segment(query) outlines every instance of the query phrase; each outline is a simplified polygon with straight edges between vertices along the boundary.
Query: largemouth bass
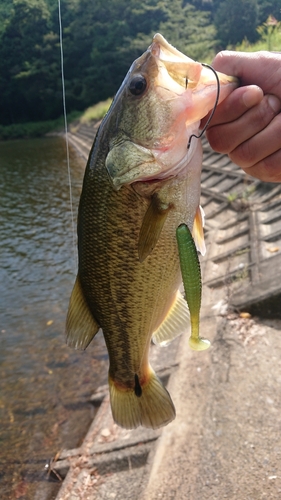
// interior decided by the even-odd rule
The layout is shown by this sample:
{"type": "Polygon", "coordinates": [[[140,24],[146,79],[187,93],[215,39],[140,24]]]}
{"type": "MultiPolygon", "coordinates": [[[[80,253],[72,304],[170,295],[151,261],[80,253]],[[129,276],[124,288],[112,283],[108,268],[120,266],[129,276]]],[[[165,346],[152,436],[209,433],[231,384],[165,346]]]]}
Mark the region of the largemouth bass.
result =
{"type": "MultiPolygon", "coordinates": [[[[170,396],[149,364],[149,348],[152,337],[155,342],[166,343],[187,329],[189,315],[186,303],[179,292],[181,277],[176,235],[176,227],[185,222],[193,235],[198,249],[204,254],[205,250],[202,226],[202,213],[199,206],[202,148],[199,140],[193,139],[188,149],[187,145],[191,134],[197,133],[200,121],[214,105],[217,92],[216,78],[211,71],[186,56],[170,45],[160,34],[156,34],[146,52],[133,63],[97,133],[86,168],[78,215],[78,251],[79,257],[78,274],[70,300],[66,324],[67,342],[72,347],[85,349],[100,328],[102,328],[109,355],[109,388],[113,418],[121,427],[134,428],[140,425],[155,428],[165,425],[175,418],[175,409],[170,396]]],[[[220,100],[226,97],[237,85],[233,78],[220,74],[220,100]]]]}

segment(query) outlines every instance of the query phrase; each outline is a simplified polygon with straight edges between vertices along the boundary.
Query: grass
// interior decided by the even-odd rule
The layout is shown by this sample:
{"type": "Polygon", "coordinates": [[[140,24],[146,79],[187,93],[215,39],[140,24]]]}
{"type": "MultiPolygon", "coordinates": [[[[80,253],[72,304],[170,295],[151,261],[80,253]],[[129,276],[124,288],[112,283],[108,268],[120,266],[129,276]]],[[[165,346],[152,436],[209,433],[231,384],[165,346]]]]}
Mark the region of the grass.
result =
{"type": "Polygon", "coordinates": [[[108,100],[102,101],[86,109],[85,111],[79,119],[80,123],[87,123],[91,121],[101,120],[104,116],[108,110],[112,102],[111,98],[106,99],[108,100]]]}
{"type": "MultiPolygon", "coordinates": [[[[34,122],[20,123],[8,125],[0,125],[0,140],[7,140],[27,138],[33,138],[40,137],[50,132],[61,130],[64,126],[64,117],[57,118],[59,119],[39,122],[34,122]]],[[[81,113],[75,112],[69,114],[67,118],[68,122],[72,121],[80,117],[81,113]]]]}
{"type": "MultiPolygon", "coordinates": [[[[22,123],[7,125],[0,125],[0,140],[7,140],[27,138],[34,138],[43,136],[48,133],[58,131],[64,129],[64,117],[57,118],[59,119],[37,122],[22,123]]],[[[72,112],[67,117],[68,124],[74,121],[82,123],[87,123],[94,121],[101,120],[108,110],[112,101],[111,97],[105,101],[102,101],[86,109],[84,113],[78,112],[72,112]]]]}
{"type": "Polygon", "coordinates": [[[248,52],[263,51],[261,50],[270,51],[280,51],[281,41],[281,22],[277,20],[270,15],[266,22],[257,28],[260,38],[255,44],[250,44],[246,38],[241,44],[236,46],[235,50],[240,51],[248,52]]]}

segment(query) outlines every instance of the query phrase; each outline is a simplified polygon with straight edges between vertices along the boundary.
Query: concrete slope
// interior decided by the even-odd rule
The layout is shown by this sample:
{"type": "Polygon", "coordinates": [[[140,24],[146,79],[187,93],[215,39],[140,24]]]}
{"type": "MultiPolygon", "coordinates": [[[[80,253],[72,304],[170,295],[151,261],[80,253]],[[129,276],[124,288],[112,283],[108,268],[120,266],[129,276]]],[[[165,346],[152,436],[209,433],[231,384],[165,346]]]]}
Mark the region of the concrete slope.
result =
{"type": "MultiPolygon", "coordinates": [[[[151,351],[151,362],[169,388],[177,411],[177,419],[162,430],[156,432],[140,428],[131,432],[121,429],[113,423],[109,406],[107,388],[102,388],[93,398],[93,404],[100,408],[80,448],[62,452],[52,467],[64,480],[56,500],[110,499],[131,500],[178,499],[200,500],[215,499],[256,500],[281,498],[281,323],[280,282],[281,226],[279,212],[281,193],[279,185],[268,185],[247,177],[224,156],[215,154],[204,141],[204,160],[202,176],[202,204],[206,213],[207,255],[201,261],[203,280],[203,304],[201,316],[201,334],[213,343],[208,351],[197,353],[190,350],[184,336],[164,349],[154,346],[151,351]]],[[[82,136],[77,129],[71,139],[73,145],[81,145],[82,136]]],[[[85,142],[92,142],[85,136],[85,142]]]]}

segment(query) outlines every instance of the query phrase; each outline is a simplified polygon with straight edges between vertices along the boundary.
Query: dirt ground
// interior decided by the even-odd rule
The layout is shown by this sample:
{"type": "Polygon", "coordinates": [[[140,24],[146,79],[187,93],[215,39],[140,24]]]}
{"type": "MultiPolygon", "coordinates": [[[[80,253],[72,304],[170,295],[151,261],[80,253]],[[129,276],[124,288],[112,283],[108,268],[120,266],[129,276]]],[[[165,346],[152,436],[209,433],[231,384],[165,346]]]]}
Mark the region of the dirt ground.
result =
{"type": "Polygon", "coordinates": [[[209,352],[200,353],[200,358],[188,349],[180,349],[180,365],[171,382],[170,388],[177,411],[177,419],[164,430],[158,444],[148,486],[144,496],[145,500],[164,499],[182,499],[203,500],[208,499],[249,500],[276,499],[281,498],[281,438],[280,434],[281,414],[281,320],[261,320],[257,318],[243,318],[236,314],[229,314],[224,317],[211,318],[205,317],[202,321],[201,331],[209,332],[216,331],[209,352]]]}

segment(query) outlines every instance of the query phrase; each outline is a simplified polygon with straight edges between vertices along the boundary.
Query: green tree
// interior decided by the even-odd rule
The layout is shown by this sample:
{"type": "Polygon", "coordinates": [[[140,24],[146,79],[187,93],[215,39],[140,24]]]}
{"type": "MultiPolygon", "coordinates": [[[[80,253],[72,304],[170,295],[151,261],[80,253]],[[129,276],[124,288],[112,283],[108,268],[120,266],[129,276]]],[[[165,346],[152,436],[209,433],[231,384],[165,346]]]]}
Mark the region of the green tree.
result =
{"type": "Polygon", "coordinates": [[[13,6],[12,2],[9,0],[1,0],[0,7],[0,41],[2,36],[5,31],[7,24],[8,24],[12,14],[13,6]]]}
{"type": "MultiPolygon", "coordinates": [[[[67,111],[80,110],[115,94],[133,60],[141,54],[151,42],[153,36],[158,30],[173,44],[194,59],[201,60],[211,59],[215,42],[215,30],[210,18],[210,12],[196,10],[195,6],[181,0],[142,0],[94,0],[61,0],[63,31],[64,67],[66,91],[67,111]]],[[[58,33],[58,15],[57,0],[2,0],[0,11],[0,18],[3,22],[0,32],[0,120],[2,124],[26,121],[35,121],[56,118],[62,111],[60,52],[58,33]]]]}
{"type": "Polygon", "coordinates": [[[214,26],[210,20],[210,14],[207,12],[196,10],[194,6],[187,2],[183,7],[181,0],[175,0],[172,5],[167,2],[167,8],[168,12],[166,21],[160,24],[160,31],[168,40],[171,43],[188,56],[196,60],[210,60],[214,54],[214,47],[216,43],[216,34],[214,26]]]}
{"type": "Polygon", "coordinates": [[[1,95],[0,114],[2,123],[9,123],[29,119],[38,119],[40,116],[40,107],[43,118],[44,113],[41,106],[42,98],[42,88],[45,87],[45,80],[40,67],[44,64],[44,59],[40,56],[41,49],[48,31],[49,12],[46,3],[42,0],[13,0],[13,5],[12,14],[1,39],[0,54],[0,91],[1,95]]]}
{"type": "Polygon", "coordinates": [[[234,45],[242,41],[245,37],[251,42],[257,40],[257,35],[256,28],[258,24],[258,11],[257,0],[224,0],[221,4],[214,17],[214,22],[217,30],[217,34],[221,47],[224,48],[229,45],[234,45]]]}
{"type": "Polygon", "coordinates": [[[157,31],[159,24],[166,14],[162,4],[154,0],[145,0],[141,3],[137,0],[111,0],[107,2],[100,0],[92,3],[87,0],[81,0],[77,8],[74,19],[65,31],[65,73],[67,80],[67,101],[70,106],[79,109],[111,96],[116,92],[133,60],[143,52],[151,41],[151,33],[157,31]]]}
{"type": "Polygon", "coordinates": [[[257,0],[258,6],[258,23],[260,24],[266,21],[266,20],[270,15],[274,16],[277,20],[281,20],[281,0],[257,0]]]}
{"type": "Polygon", "coordinates": [[[240,45],[236,46],[236,50],[241,51],[250,51],[248,52],[264,50],[273,51],[279,51],[281,44],[281,21],[277,21],[273,16],[269,16],[266,22],[257,28],[257,32],[259,33],[259,39],[254,44],[250,44],[246,38],[240,45]]]}
{"type": "Polygon", "coordinates": [[[182,6],[182,0],[174,0],[172,3],[168,0],[159,1],[155,0],[112,0],[108,3],[98,0],[93,4],[85,0],[81,0],[77,6],[76,14],[72,22],[65,31],[65,72],[67,80],[66,92],[68,105],[72,108],[80,109],[115,94],[132,62],[137,57],[148,47],[154,34],[159,31],[174,45],[194,58],[209,58],[214,44],[214,28],[210,23],[208,13],[196,11],[194,7],[189,4],[182,6]]]}

